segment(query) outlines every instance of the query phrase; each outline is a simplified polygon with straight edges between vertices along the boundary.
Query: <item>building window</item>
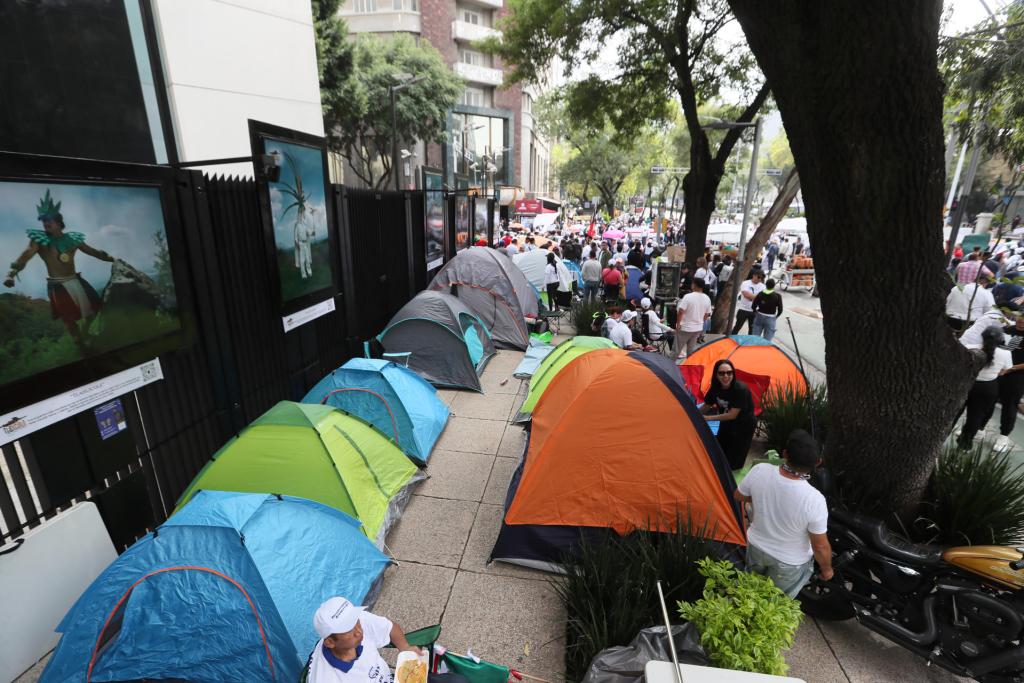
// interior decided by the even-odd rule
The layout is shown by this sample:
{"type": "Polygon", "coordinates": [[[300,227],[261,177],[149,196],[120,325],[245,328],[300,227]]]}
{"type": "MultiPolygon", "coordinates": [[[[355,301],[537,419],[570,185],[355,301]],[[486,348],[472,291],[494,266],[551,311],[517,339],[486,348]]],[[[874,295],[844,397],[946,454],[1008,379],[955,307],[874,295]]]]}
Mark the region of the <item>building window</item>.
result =
{"type": "Polygon", "coordinates": [[[407,11],[418,12],[418,0],[393,0],[393,6],[396,11],[400,11],[404,10],[407,11]]]}
{"type": "Polygon", "coordinates": [[[528,113],[532,113],[532,108],[533,98],[529,94],[525,93],[523,95],[522,108],[524,112],[528,113]]]}
{"type": "Polygon", "coordinates": [[[492,107],[493,98],[491,89],[472,87],[467,87],[464,91],[461,103],[465,105],[479,107],[492,107]]]}
{"type": "Polygon", "coordinates": [[[467,23],[475,25],[484,25],[484,20],[481,13],[473,10],[463,9],[461,13],[462,15],[462,20],[467,23]]]}
{"type": "Polygon", "coordinates": [[[353,0],[353,12],[362,13],[377,12],[377,4],[376,0],[353,0]]]}
{"type": "Polygon", "coordinates": [[[487,56],[480,52],[468,49],[460,49],[460,60],[461,62],[475,66],[485,66],[489,67],[490,65],[487,61],[487,56]]]}

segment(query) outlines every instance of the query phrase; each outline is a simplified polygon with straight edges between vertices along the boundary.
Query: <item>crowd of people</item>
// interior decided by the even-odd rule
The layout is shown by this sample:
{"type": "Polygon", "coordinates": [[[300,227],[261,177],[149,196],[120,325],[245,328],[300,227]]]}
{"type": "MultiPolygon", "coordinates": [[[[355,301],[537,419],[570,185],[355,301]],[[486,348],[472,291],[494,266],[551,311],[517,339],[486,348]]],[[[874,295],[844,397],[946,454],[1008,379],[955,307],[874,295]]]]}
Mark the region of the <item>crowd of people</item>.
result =
{"type": "Polygon", "coordinates": [[[1024,281],[1024,240],[1016,244],[1003,245],[989,253],[978,246],[965,255],[958,245],[948,271],[952,281],[946,300],[946,320],[966,348],[980,350],[984,363],[967,394],[964,406],[965,419],[957,440],[961,448],[970,448],[976,436],[983,431],[995,412],[996,404],[1000,405],[999,433],[994,446],[1003,449],[1011,447],[1009,437],[1015,425],[1021,399],[1024,394],[1024,290],[1020,283],[1024,281]]]}

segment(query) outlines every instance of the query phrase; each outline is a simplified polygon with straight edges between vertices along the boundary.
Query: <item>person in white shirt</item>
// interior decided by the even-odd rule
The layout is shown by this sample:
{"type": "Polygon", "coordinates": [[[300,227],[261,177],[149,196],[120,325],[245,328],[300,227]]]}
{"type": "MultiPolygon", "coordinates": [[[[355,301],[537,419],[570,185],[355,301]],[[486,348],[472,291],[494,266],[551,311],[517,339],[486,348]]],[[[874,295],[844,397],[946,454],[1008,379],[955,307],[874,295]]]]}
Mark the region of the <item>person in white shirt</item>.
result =
{"type": "Polygon", "coordinates": [[[669,348],[673,348],[674,336],[673,328],[664,324],[663,320],[658,316],[657,312],[652,309],[652,303],[651,299],[647,297],[642,297],[641,302],[642,316],[646,317],[647,323],[647,336],[653,341],[659,341],[663,340],[667,341],[669,348]]]}
{"type": "Polygon", "coordinates": [[[733,496],[739,503],[750,503],[753,509],[752,520],[747,533],[747,570],[767,576],[786,594],[795,599],[812,575],[815,559],[819,566],[819,576],[826,581],[832,579],[831,548],[827,535],[828,510],[824,496],[808,482],[810,476],[819,461],[818,448],[812,436],[803,429],[792,431],[783,452],[784,464],[780,466],[764,463],[755,465],[738,486],[733,496]]]}
{"type": "Polygon", "coordinates": [[[707,265],[706,259],[699,257],[696,262],[697,269],[694,274],[694,278],[704,280],[706,284],[704,291],[713,302],[717,286],[717,279],[713,271],[707,265]]]}
{"type": "MultiPolygon", "coordinates": [[[[392,683],[392,674],[387,664],[378,651],[390,643],[400,650],[421,654],[421,650],[409,644],[401,627],[386,618],[371,613],[342,597],[331,597],[316,610],[313,619],[314,628],[320,639],[308,659],[304,680],[310,683],[392,683]]],[[[429,674],[429,683],[466,683],[465,677],[455,674],[429,674]]]]}
{"type": "Polygon", "coordinates": [[[544,281],[545,288],[548,300],[548,306],[550,310],[554,311],[558,310],[557,296],[560,283],[555,254],[549,252],[546,257],[544,281]]]}
{"type": "Polygon", "coordinates": [[[996,307],[994,296],[985,286],[988,282],[987,276],[981,275],[977,283],[970,283],[962,285],[954,284],[947,296],[946,305],[947,322],[955,330],[962,330],[966,324],[972,323],[978,320],[990,310],[996,307]]]}
{"type": "Polygon", "coordinates": [[[958,439],[959,448],[969,449],[972,445],[974,436],[983,429],[993,414],[999,396],[998,377],[1015,369],[1010,351],[998,346],[1004,342],[1005,335],[1000,327],[990,326],[981,331],[981,344],[964,344],[968,348],[980,348],[985,358],[986,362],[977,375],[974,383],[968,393],[966,401],[966,417],[958,439]]]}
{"type": "Polygon", "coordinates": [[[692,291],[681,298],[677,304],[676,353],[677,351],[676,363],[681,365],[687,356],[695,350],[697,340],[703,333],[705,322],[710,318],[712,310],[711,300],[704,292],[706,285],[704,279],[694,276],[691,287],[692,291]]]}
{"type": "Polygon", "coordinates": [[[506,251],[509,256],[511,256],[519,253],[519,248],[516,239],[512,238],[514,239],[506,246],[506,251]]]}
{"type": "Polygon", "coordinates": [[[616,310],[609,316],[613,323],[609,329],[608,338],[620,348],[629,350],[643,348],[633,342],[632,331],[629,325],[636,317],[636,312],[629,310],[624,311],[616,310]]]}
{"type": "Polygon", "coordinates": [[[743,281],[741,285],[736,311],[736,322],[730,334],[737,335],[745,322],[747,325],[747,334],[752,334],[752,324],[755,317],[752,307],[752,302],[757,295],[767,287],[762,281],[762,271],[754,270],[751,274],[750,279],[743,281]]]}
{"type": "Polygon", "coordinates": [[[991,309],[983,315],[975,322],[961,335],[959,340],[962,345],[969,348],[980,348],[982,344],[982,334],[986,329],[994,327],[1001,329],[1011,323],[999,309],[991,309]]]}

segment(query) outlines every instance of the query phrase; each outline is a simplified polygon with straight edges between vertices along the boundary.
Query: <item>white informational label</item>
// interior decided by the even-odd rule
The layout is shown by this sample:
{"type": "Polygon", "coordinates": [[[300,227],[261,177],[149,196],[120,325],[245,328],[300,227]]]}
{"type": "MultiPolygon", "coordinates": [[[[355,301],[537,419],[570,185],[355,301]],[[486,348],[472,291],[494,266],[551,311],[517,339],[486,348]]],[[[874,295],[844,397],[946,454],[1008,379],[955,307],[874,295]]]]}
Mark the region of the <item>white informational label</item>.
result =
{"type": "Polygon", "coordinates": [[[326,300],[282,318],[283,326],[286,333],[296,328],[313,320],[336,310],[334,298],[332,297],[326,300]]]}
{"type": "Polygon", "coordinates": [[[5,445],[71,416],[109,401],[146,385],[163,379],[162,369],[158,358],[129,369],[0,416],[0,445],[5,445]]]}

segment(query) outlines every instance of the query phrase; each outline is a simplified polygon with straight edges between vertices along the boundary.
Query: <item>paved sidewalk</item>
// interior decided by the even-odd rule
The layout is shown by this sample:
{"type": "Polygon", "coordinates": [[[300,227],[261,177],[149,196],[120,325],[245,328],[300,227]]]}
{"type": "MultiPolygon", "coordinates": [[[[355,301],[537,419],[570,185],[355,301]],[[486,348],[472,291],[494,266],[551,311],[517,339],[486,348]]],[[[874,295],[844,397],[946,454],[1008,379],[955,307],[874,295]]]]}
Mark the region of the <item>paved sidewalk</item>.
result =
{"type": "MultiPolygon", "coordinates": [[[[453,414],[428,464],[429,479],[418,488],[401,520],[388,537],[388,548],[399,564],[388,569],[376,611],[392,618],[409,630],[436,623],[442,624],[441,643],[458,653],[471,649],[478,656],[554,682],[563,682],[565,614],[552,591],[550,574],[500,563],[485,564],[501,524],[503,502],[508,484],[521,456],[525,438],[523,428],[508,423],[526,394],[527,384],[511,376],[523,353],[503,350],[489,363],[482,376],[483,394],[461,391],[441,391],[439,396],[449,404],[453,414]]],[[[877,683],[897,681],[947,682],[959,679],[924,665],[923,661],[851,621],[825,624],[806,617],[798,632],[794,648],[787,655],[791,675],[812,683],[877,683]]],[[[17,680],[21,683],[37,682],[43,662],[17,680]]]]}

